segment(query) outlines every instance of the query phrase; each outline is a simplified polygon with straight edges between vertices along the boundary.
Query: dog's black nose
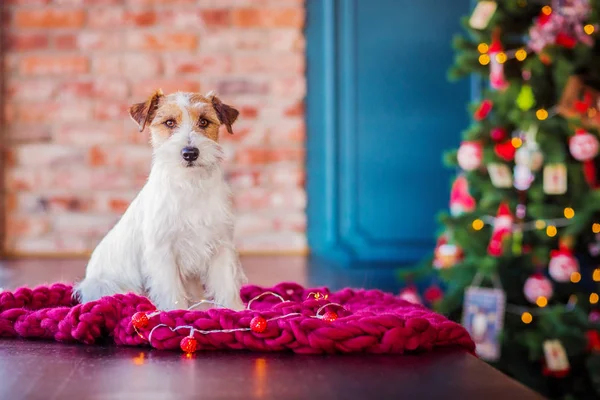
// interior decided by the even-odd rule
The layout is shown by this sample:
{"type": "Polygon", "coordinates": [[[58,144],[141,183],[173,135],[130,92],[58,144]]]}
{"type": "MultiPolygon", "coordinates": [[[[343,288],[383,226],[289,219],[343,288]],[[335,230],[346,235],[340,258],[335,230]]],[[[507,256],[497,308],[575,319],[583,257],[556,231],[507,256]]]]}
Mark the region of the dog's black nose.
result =
{"type": "Polygon", "coordinates": [[[182,156],[185,161],[192,162],[196,160],[199,156],[199,152],[198,148],[194,147],[186,147],[182,149],[182,156]]]}

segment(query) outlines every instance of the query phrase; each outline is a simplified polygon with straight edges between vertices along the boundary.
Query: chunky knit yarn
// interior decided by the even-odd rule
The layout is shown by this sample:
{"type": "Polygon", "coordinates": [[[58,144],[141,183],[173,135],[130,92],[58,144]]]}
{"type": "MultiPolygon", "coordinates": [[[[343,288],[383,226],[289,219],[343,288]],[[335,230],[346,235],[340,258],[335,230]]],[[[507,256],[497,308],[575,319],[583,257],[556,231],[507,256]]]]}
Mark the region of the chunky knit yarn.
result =
{"type": "Polygon", "coordinates": [[[332,293],[326,288],[306,288],[294,283],[282,283],[270,288],[249,285],[242,288],[241,295],[245,304],[254,298],[250,309],[238,312],[223,308],[212,308],[208,310],[181,310],[158,312],[147,298],[133,294],[118,294],[83,304],[77,304],[71,297],[72,286],[61,284],[38,287],[34,289],[24,288],[0,293],[0,337],[21,337],[91,344],[113,340],[116,345],[149,346],[159,349],[179,349],[181,339],[189,335],[190,329],[172,329],[179,326],[190,326],[199,331],[193,333],[198,345],[198,351],[220,349],[262,351],[290,351],[307,354],[328,353],[403,353],[409,351],[426,351],[445,346],[459,346],[473,354],[475,346],[467,331],[460,325],[421,306],[409,303],[393,295],[376,290],[361,290],[345,289],[332,293]],[[266,330],[260,333],[250,331],[206,332],[249,327],[251,319],[258,315],[269,321],[266,330]],[[132,315],[137,312],[147,312],[150,316],[148,325],[136,332],[132,324],[132,315]],[[331,322],[315,317],[320,307],[334,302],[341,306],[330,305],[324,309],[336,311],[338,318],[331,322]],[[272,292],[282,296],[284,302],[274,296],[258,296],[266,292],[272,292]],[[313,293],[327,295],[326,299],[314,299],[313,293]],[[296,314],[274,320],[269,319],[288,314],[296,314]],[[148,343],[149,333],[159,324],[166,325],[155,328],[148,343]]]}

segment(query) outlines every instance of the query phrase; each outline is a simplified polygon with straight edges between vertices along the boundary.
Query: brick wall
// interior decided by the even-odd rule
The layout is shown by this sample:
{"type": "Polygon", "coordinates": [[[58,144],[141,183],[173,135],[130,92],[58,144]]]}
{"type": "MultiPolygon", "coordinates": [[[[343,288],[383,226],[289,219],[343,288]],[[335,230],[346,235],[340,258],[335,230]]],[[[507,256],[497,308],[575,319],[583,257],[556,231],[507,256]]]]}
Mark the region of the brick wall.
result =
{"type": "Polygon", "coordinates": [[[141,101],[157,87],[168,93],[177,90],[205,92],[214,89],[226,101],[242,111],[233,136],[221,135],[228,157],[228,174],[233,190],[237,216],[236,239],[240,250],[246,252],[303,251],[305,247],[304,137],[303,102],[305,93],[303,24],[304,5],[302,0],[0,0],[3,5],[4,113],[3,140],[5,144],[3,205],[5,212],[4,250],[8,253],[88,253],[115,222],[144,183],[148,173],[151,153],[146,132],[139,134],[125,111],[131,103],[141,101]]]}

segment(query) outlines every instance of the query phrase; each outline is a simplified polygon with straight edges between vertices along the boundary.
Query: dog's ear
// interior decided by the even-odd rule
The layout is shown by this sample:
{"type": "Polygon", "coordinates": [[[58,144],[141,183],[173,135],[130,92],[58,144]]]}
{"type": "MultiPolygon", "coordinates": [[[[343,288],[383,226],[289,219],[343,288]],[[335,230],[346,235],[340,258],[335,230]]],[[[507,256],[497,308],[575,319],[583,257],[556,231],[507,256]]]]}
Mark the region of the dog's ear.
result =
{"type": "Polygon", "coordinates": [[[144,130],[145,126],[153,119],[157,109],[158,104],[163,94],[162,90],[158,88],[148,99],[148,100],[142,103],[137,103],[133,105],[129,108],[129,113],[131,117],[138,125],[140,132],[144,130]]]}
{"type": "Polygon", "coordinates": [[[220,122],[226,126],[227,130],[230,134],[233,134],[232,125],[236,120],[239,114],[239,111],[232,107],[228,105],[221,102],[214,92],[209,92],[206,97],[210,99],[220,121],[220,122]]]}

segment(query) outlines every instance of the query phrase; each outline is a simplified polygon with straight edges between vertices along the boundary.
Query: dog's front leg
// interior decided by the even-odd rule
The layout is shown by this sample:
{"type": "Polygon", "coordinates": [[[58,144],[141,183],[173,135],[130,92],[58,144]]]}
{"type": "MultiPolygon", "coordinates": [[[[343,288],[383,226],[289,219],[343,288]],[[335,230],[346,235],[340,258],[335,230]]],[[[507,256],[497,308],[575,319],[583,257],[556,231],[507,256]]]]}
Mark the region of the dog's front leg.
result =
{"type": "Polygon", "coordinates": [[[180,272],[176,264],[175,258],[170,248],[161,247],[154,247],[146,251],[146,265],[148,273],[147,278],[148,294],[150,299],[159,310],[163,310],[184,309],[188,307],[186,293],[181,279],[180,272]]]}
{"type": "Polygon", "coordinates": [[[207,278],[207,290],[209,295],[214,298],[214,301],[234,310],[242,310],[245,308],[240,296],[240,289],[243,284],[246,283],[247,279],[241,267],[237,253],[232,245],[222,245],[215,253],[212,258],[209,266],[207,278]]]}

